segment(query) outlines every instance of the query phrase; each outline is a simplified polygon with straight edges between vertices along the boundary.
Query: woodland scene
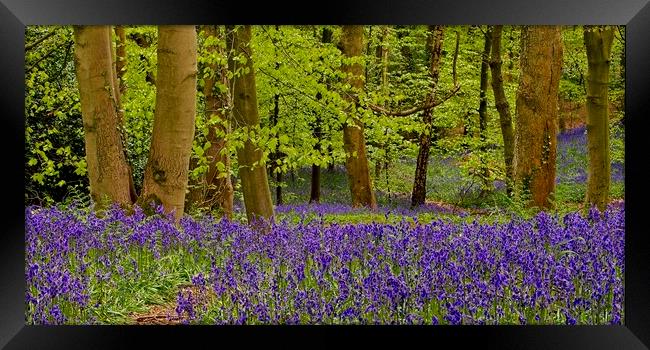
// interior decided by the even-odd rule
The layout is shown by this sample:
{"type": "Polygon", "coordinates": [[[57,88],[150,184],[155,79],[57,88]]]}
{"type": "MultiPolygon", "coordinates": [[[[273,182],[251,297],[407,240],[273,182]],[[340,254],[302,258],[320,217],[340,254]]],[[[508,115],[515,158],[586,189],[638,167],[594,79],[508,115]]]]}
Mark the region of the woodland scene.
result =
{"type": "Polygon", "coordinates": [[[583,324],[621,324],[624,317],[624,208],[625,26],[400,25],[189,25],[185,26],[105,25],[101,26],[27,26],[25,34],[25,306],[27,324],[583,324]]]}

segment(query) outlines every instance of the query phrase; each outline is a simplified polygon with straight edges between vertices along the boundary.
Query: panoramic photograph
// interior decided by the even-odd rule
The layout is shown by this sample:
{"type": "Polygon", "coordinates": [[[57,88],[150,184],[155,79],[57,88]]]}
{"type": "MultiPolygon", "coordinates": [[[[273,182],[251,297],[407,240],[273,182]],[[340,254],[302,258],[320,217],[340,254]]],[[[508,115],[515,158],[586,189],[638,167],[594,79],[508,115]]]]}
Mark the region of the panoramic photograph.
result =
{"type": "Polygon", "coordinates": [[[625,26],[383,25],[184,25],[25,26],[25,322],[29,325],[404,325],[623,325],[625,280],[625,26]]]}

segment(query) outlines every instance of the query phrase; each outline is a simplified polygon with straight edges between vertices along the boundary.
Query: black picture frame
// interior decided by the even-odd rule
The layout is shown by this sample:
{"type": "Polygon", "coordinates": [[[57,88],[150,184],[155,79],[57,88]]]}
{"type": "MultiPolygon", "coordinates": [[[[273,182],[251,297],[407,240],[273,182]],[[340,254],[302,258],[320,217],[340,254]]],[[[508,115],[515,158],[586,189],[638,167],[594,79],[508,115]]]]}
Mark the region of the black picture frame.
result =
{"type": "Polygon", "coordinates": [[[501,0],[497,1],[463,0],[428,2],[422,0],[380,1],[361,0],[347,1],[336,0],[298,4],[269,1],[258,4],[241,1],[119,0],[96,2],[80,0],[0,0],[0,117],[3,168],[2,205],[2,232],[0,236],[0,345],[9,349],[76,348],[111,348],[140,347],[154,340],[168,345],[199,340],[212,347],[226,345],[226,338],[241,345],[261,341],[270,344],[276,339],[284,345],[341,345],[343,337],[353,336],[374,342],[398,341],[401,346],[415,345],[417,341],[435,346],[443,342],[462,347],[468,345],[499,349],[524,348],[647,349],[650,345],[650,250],[644,222],[645,200],[648,196],[644,167],[648,158],[643,135],[650,123],[650,5],[647,0],[561,0],[533,1],[501,0]],[[626,188],[625,317],[623,326],[439,326],[435,327],[347,326],[238,327],[74,326],[25,326],[24,229],[24,157],[24,34],[26,24],[200,24],[206,23],[242,24],[605,24],[626,25],[626,54],[625,181],[626,188]],[[297,336],[307,341],[297,343],[297,336]]]}

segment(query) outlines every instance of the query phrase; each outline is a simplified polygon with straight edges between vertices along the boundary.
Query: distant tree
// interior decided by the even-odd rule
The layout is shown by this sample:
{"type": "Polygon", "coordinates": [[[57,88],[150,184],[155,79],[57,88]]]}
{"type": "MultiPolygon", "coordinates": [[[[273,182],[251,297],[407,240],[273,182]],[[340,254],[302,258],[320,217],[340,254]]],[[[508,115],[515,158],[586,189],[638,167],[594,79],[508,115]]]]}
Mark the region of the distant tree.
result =
{"type": "Polygon", "coordinates": [[[492,40],[492,50],[490,64],[491,73],[492,77],[491,82],[494,95],[496,108],[499,114],[500,124],[504,148],[504,156],[506,175],[506,186],[508,195],[512,195],[512,185],[514,180],[513,169],[514,147],[514,133],[510,111],[509,103],[506,97],[503,85],[502,64],[501,51],[502,25],[497,25],[493,27],[492,40]]]}
{"type": "Polygon", "coordinates": [[[205,98],[205,117],[208,130],[206,140],[209,144],[203,155],[206,159],[207,169],[192,185],[186,201],[189,205],[215,210],[223,214],[227,218],[232,218],[234,190],[230,177],[230,159],[227,149],[226,137],[230,132],[229,101],[230,95],[228,90],[229,84],[227,65],[218,61],[217,57],[225,57],[224,52],[225,37],[221,28],[214,25],[205,25],[200,28],[205,36],[205,49],[210,56],[206,69],[208,75],[204,81],[203,93],[205,98]]]}
{"type": "MultiPolygon", "coordinates": [[[[389,31],[388,26],[384,25],[380,29],[380,43],[378,46],[375,54],[380,63],[381,68],[380,75],[380,80],[381,94],[384,101],[384,107],[386,107],[389,93],[389,82],[388,77],[389,59],[388,61],[389,53],[388,41],[389,31]]],[[[383,152],[383,159],[379,158],[376,160],[375,167],[375,176],[377,179],[381,175],[382,165],[382,161],[387,172],[388,163],[386,146],[382,141],[378,146],[383,152]]],[[[388,134],[388,128],[385,128],[384,135],[388,134]]]]}
{"type": "Polygon", "coordinates": [[[127,164],[120,131],[120,114],[118,85],[115,79],[115,71],[113,67],[112,40],[109,26],[74,26],[75,46],[75,60],[76,76],[78,81],[85,139],[85,147],[91,197],[98,207],[102,207],[110,201],[125,205],[132,204],[130,192],[130,174],[127,164]]]}
{"type": "Polygon", "coordinates": [[[479,93],[479,107],[478,111],[479,115],[479,132],[480,144],[479,148],[481,155],[481,165],[480,174],[483,181],[483,188],[481,192],[483,195],[488,191],[491,186],[489,182],[489,171],[485,157],[488,128],[488,122],[489,118],[487,106],[487,95],[488,85],[489,65],[490,53],[492,45],[492,27],[488,25],[484,37],[484,45],[483,52],[481,56],[480,82],[479,93]]]}
{"type": "MultiPolygon", "coordinates": [[[[427,48],[428,64],[429,68],[427,73],[429,77],[427,93],[424,100],[411,107],[400,109],[394,109],[371,103],[367,105],[371,110],[384,116],[401,117],[406,117],[424,111],[423,118],[424,130],[418,128],[418,140],[419,148],[413,189],[411,195],[411,205],[416,206],[424,204],[426,195],[426,175],[430,150],[436,131],[432,116],[433,110],[436,106],[441,105],[452,97],[460,90],[460,86],[456,80],[456,74],[453,72],[453,79],[454,87],[441,98],[436,98],[435,94],[440,73],[440,62],[442,54],[442,37],[445,29],[441,26],[429,26],[427,29],[427,48]]],[[[454,55],[452,71],[456,72],[456,62],[458,54],[458,39],[454,55]]],[[[383,92],[386,93],[387,88],[383,86],[383,92]]],[[[383,69],[387,70],[385,64],[383,69]]]]}
{"type": "MultiPolygon", "coordinates": [[[[363,69],[361,62],[342,64],[342,70],[346,75],[346,81],[353,89],[353,93],[345,95],[352,106],[347,112],[352,115],[352,123],[344,125],[344,146],[346,154],[346,166],[353,207],[365,206],[373,208],[377,207],[375,196],[369,171],[364,133],[364,126],[357,113],[358,101],[355,94],[364,90],[363,69]]],[[[340,44],[341,51],[349,59],[357,59],[362,56],[363,44],[363,26],[355,25],[344,25],[342,29],[340,44]]]]}
{"type": "MultiPolygon", "coordinates": [[[[260,122],[257,101],[255,74],[252,57],[252,49],[250,45],[251,37],[251,26],[240,26],[236,27],[228,26],[229,36],[227,42],[227,50],[232,53],[229,56],[229,71],[236,73],[231,83],[231,89],[233,96],[233,121],[236,128],[244,129],[251,133],[259,133],[260,122]]],[[[248,137],[243,146],[237,149],[237,156],[239,167],[239,172],[248,221],[250,222],[255,218],[261,218],[272,219],[274,214],[272,200],[265,166],[260,164],[263,155],[262,150],[248,137]]]]}
{"type": "Polygon", "coordinates": [[[556,138],[557,132],[559,80],[561,75],[563,51],[560,26],[523,26],[521,34],[521,52],[520,63],[521,69],[516,104],[515,151],[514,166],[518,189],[528,202],[527,206],[542,208],[551,208],[553,204],[553,195],[555,187],[556,157],[556,138]]]}
{"type": "Polygon", "coordinates": [[[163,205],[166,212],[174,211],[175,219],[179,221],[184,212],[185,196],[187,190],[190,155],[194,133],[194,126],[196,110],[197,56],[197,35],[195,26],[166,26],[158,26],[156,93],[155,110],[151,143],[148,160],[145,169],[143,190],[139,200],[141,205],[147,207],[152,202],[163,205]]]}
{"type": "Polygon", "coordinates": [[[604,210],[608,202],[611,173],[611,169],[609,149],[609,118],[608,113],[609,105],[608,90],[609,86],[610,58],[614,34],[614,27],[584,26],[584,40],[586,48],[588,65],[587,82],[587,98],[586,102],[587,114],[586,118],[589,165],[586,201],[590,206],[597,206],[600,210],[604,210]]]}
{"type": "MultiPolygon", "coordinates": [[[[433,134],[433,106],[424,110],[423,115],[423,120],[424,128],[419,137],[419,147],[413,188],[411,198],[411,206],[416,207],[424,204],[426,197],[426,182],[428,167],[428,163],[433,134]]],[[[427,47],[430,57],[429,68],[429,72],[431,80],[431,86],[429,94],[429,100],[433,101],[439,79],[442,47],[444,32],[444,26],[429,26],[427,41],[427,47]]]]}
{"type": "MultiPolygon", "coordinates": [[[[282,197],[282,189],[283,173],[280,164],[283,155],[278,146],[275,151],[274,150],[270,156],[271,165],[269,169],[272,177],[275,176],[276,186],[276,204],[279,205],[283,204],[282,197]]],[[[273,96],[273,110],[270,117],[271,127],[277,127],[279,119],[280,107],[279,101],[280,97],[279,88],[276,80],[276,90],[273,96]]],[[[277,72],[280,68],[280,62],[277,56],[277,51],[276,47],[278,44],[278,40],[277,35],[281,35],[280,29],[279,25],[275,25],[275,30],[276,36],[271,37],[271,40],[274,46],[275,68],[277,72]]]]}
{"type": "MultiPolygon", "coordinates": [[[[312,164],[310,196],[309,203],[320,203],[321,171],[321,167],[317,164],[312,164]]],[[[316,141],[314,148],[316,151],[321,152],[322,148],[321,142],[323,137],[322,118],[319,112],[317,112],[313,128],[313,134],[316,141]]],[[[332,41],[332,35],[333,33],[331,29],[323,26],[321,38],[321,43],[326,44],[330,44],[332,41]]],[[[318,101],[322,100],[322,94],[317,93],[316,98],[318,101]]],[[[320,83],[325,83],[322,79],[320,83]]],[[[323,60],[323,57],[319,58],[323,60]]]]}

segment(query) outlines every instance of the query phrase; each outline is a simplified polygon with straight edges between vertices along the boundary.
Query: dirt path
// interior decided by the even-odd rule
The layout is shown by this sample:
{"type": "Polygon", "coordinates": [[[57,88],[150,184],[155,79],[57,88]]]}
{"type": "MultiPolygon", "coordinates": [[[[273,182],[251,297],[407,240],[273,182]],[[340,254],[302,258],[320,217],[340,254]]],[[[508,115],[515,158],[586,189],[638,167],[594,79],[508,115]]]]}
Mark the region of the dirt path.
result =
{"type": "MultiPolygon", "coordinates": [[[[167,304],[159,305],[153,305],[145,312],[132,314],[130,318],[131,324],[138,325],[175,325],[184,324],[191,320],[187,312],[183,312],[179,315],[177,311],[178,304],[176,300],[167,304]]],[[[207,288],[202,290],[198,287],[191,285],[181,285],[178,290],[186,298],[191,298],[193,309],[207,304],[211,295],[210,291],[207,288]]]]}

